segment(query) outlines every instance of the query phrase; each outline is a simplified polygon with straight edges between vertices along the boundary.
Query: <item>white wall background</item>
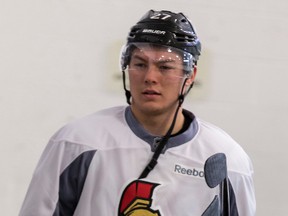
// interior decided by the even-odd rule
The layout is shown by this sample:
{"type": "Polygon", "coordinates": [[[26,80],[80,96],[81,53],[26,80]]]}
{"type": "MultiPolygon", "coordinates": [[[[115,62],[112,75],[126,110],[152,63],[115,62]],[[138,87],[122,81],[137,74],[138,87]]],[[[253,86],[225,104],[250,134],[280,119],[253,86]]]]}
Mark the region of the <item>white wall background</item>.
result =
{"type": "Polygon", "coordinates": [[[287,202],[288,187],[287,166],[288,135],[286,124],[288,120],[287,112],[288,108],[287,86],[288,74],[287,68],[288,54],[288,0],[176,0],[128,0],[124,1],[110,0],[0,0],[0,169],[1,173],[0,184],[0,203],[1,215],[17,215],[25,194],[34,169],[42,151],[51,135],[61,126],[71,120],[109,106],[126,104],[120,80],[117,81],[119,48],[124,42],[129,29],[149,8],[166,9],[183,12],[189,16],[196,28],[203,45],[203,55],[199,62],[199,84],[186,101],[185,106],[199,116],[223,128],[238,141],[252,158],[255,170],[255,183],[259,216],[288,215],[287,202]]]}

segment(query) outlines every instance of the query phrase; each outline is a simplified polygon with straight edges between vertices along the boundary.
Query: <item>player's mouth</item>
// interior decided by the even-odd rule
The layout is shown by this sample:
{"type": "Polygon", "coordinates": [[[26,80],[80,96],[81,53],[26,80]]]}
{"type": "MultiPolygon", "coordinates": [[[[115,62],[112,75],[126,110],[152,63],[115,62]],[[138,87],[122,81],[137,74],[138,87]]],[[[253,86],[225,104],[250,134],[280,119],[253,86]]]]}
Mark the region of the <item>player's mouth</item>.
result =
{"type": "Polygon", "coordinates": [[[145,90],[141,93],[147,98],[151,98],[149,99],[155,98],[161,95],[158,91],[147,89],[148,90],[145,90]]]}
{"type": "Polygon", "coordinates": [[[145,90],[141,93],[148,95],[160,95],[160,93],[154,90],[145,90]]]}

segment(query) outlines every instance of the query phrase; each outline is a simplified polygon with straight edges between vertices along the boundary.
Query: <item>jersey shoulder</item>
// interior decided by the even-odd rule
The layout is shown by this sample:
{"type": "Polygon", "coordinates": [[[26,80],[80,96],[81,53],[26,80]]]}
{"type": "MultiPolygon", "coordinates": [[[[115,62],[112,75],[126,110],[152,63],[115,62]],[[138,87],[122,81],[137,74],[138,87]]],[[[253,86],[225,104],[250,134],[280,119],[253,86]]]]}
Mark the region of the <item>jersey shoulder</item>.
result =
{"type": "Polygon", "coordinates": [[[226,155],[227,159],[228,168],[230,171],[239,172],[243,174],[250,175],[253,173],[253,169],[250,157],[248,155],[240,144],[231,137],[227,132],[215,125],[211,123],[205,121],[201,119],[197,119],[199,130],[197,136],[198,146],[204,154],[206,158],[214,154],[219,153],[223,153],[226,155]]]}
{"type": "Polygon", "coordinates": [[[101,140],[104,144],[107,138],[117,134],[121,130],[125,130],[128,126],[125,119],[125,106],[117,106],[119,107],[114,107],[101,110],[94,113],[75,120],[68,123],[58,130],[51,138],[54,142],[59,142],[63,141],[85,145],[90,145],[94,146],[95,142],[100,143],[99,140],[101,140]]]}

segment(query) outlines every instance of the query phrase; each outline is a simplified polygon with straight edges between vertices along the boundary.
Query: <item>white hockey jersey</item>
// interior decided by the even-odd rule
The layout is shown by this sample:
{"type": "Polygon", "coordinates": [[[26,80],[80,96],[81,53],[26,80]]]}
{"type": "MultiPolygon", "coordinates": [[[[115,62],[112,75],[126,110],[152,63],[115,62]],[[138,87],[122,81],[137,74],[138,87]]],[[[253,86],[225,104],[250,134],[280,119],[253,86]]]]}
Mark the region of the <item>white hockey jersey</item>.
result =
{"type": "Polygon", "coordinates": [[[143,215],[152,216],[200,216],[219,192],[218,186],[212,189],[208,187],[205,181],[203,167],[207,158],[215,153],[224,152],[227,158],[228,173],[232,188],[231,202],[236,213],[232,215],[249,216],[254,216],[256,208],[252,176],[253,170],[250,159],[239,145],[228,135],[220,129],[197,118],[193,118],[192,122],[185,132],[170,138],[163,153],[159,157],[157,166],[143,179],[137,179],[152,156],[159,138],[151,135],[141,127],[133,116],[130,107],[122,107],[106,109],[72,122],[62,128],[51,138],[42,155],[35,171],[19,215],[24,216],[119,216],[138,216],[143,215]]]}

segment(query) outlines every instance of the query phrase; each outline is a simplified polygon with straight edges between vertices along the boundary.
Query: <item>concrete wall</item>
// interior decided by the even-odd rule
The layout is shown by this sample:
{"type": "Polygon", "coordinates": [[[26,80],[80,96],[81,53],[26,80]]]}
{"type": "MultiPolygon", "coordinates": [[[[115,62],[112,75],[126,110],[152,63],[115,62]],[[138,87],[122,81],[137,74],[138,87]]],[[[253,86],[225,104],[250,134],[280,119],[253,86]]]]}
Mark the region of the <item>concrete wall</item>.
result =
{"type": "Polygon", "coordinates": [[[129,28],[149,9],[165,9],[183,12],[189,16],[196,28],[203,45],[203,54],[199,62],[198,84],[185,102],[185,107],[193,111],[196,115],[221,127],[233,136],[243,147],[251,157],[255,170],[255,181],[258,209],[257,215],[265,216],[278,215],[288,215],[286,194],[288,193],[287,184],[288,180],[285,167],[288,161],[286,156],[288,135],[286,123],[288,119],[287,112],[288,104],[287,87],[288,35],[288,4],[286,0],[233,0],[193,0],[127,0],[123,1],[109,0],[51,0],[47,1],[25,0],[0,0],[0,168],[1,172],[0,185],[1,215],[17,215],[38,159],[51,135],[61,126],[71,120],[110,106],[125,104],[118,67],[119,49],[124,42],[129,28]]]}

